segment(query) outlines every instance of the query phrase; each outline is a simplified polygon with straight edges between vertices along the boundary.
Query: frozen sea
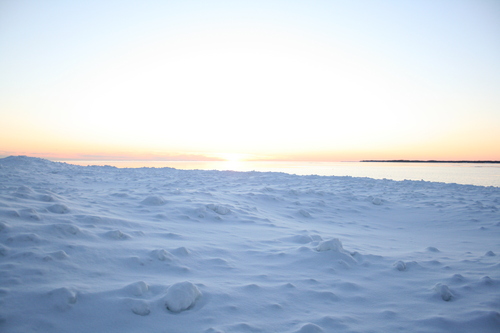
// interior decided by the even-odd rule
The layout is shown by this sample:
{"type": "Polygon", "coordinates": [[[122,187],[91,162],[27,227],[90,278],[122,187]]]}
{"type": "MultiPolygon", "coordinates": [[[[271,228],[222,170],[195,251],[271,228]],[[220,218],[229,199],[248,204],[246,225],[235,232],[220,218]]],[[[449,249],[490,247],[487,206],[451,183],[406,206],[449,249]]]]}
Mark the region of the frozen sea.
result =
{"type": "Polygon", "coordinates": [[[358,177],[367,177],[376,179],[407,180],[422,180],[436,182],[455,183],[459,184],[500,187],[500,164],[474,163],[408,163],[386,162],[254,162],[250,161],[240,162],[213,162],[191,161],[64,161],[68,163],[83,165],[109,165],[121,168],[156,167],[156,168],[167,167],[190,170],[196,169],[205,170],[218,170],[280,172],[299,175],[347,176],[358,177]]]}
{"type": "Polygon", "coordinates": [[[173,333],[193,332],[210,333],[319,333],[323,332],[498,333],[500,329],[500,187],[413,180],[400,181],[362,177],[296,175],[274,172],[245,172],[159,168],[119,168],[108,166],[80,166],[21,156],[0,159],[0,332],[130,332],[173,333]]]}

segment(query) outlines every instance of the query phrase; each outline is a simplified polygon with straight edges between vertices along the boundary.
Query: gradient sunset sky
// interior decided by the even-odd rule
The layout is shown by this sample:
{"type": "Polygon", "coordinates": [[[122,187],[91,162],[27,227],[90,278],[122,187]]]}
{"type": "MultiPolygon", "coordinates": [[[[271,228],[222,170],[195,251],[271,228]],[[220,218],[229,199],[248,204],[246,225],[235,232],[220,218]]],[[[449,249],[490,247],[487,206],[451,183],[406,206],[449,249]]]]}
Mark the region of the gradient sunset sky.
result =
{"type": "Polygon", "coordinates": [[[333,161],[371,159],[444,159],[500,160],[500,0],[318,1],[126,1],[43,1],[5,0],[0,2],[0,157],[19,154],[56,159],[121,159],[162,160],[257,159],[333,161]]]}

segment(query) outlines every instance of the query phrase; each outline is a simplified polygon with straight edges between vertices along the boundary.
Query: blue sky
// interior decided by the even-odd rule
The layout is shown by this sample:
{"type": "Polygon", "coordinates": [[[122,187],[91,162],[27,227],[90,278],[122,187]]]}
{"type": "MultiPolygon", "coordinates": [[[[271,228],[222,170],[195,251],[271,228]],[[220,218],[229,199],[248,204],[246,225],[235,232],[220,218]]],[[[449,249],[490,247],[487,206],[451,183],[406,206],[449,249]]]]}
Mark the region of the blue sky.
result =
{"type": "Polygon", "coordinates": [[[3,1],[0,6],[0,155],[25,154],[45,157],[159,159],[208,159],[232,156],[261,159],[341,160],[403,158],[428,159],[499,159],[500,133],[500,1],[465,1],[51,1],[3,1]]]}

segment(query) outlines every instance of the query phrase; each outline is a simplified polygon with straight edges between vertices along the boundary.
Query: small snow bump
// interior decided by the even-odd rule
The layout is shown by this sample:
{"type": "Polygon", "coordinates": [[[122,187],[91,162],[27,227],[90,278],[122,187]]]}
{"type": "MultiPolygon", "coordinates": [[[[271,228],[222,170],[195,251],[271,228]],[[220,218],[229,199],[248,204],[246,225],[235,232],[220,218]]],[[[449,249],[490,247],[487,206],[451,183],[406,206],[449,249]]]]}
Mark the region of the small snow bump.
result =
{"type": "Polygon", "coordinates": [[[197,299],[202,295],[198,288],[191,282],[186,281],[178,283],[172,285],[167,289],[165,297],[165,305],[168,310],[174,312],[179,312],[190,309],[192,307],[193,307],[197,299]]]}
{"type": "Polygon", "coordinates": [[[9,253],[9,249],[1,244],[0,245],[0,256],[5,256],[9,253]]]}
{"type": "Polygon", "coordinates": [[[47,208],[50,212],[58,214],[66,214],[70,212],[70,210],[66,205],[62,204],[55,204],[47,208]]]}
{"type": "Polygon", "coordinates": [[[406,264],[402,261],[398,261],[393,264],[393,266],[399,271],[405,271],[406,269],[406,264]]]}
{"type": "Polygon", "coordinates": [[[212,204],[208,204],[207,206],[206,204],[206,208],[211,210],[220,215],[226,215],[230,213],[231,212],[230,209],[224,206],[212,204]]]}
{"type": "Polygon", "coordinates": [[[6,210],[2,209],[0,211],[0,216],[4,216],[10,218],[17,218],[21,217],[21,216],[17,210],[10,209],[6,210]]]}
{"type": "Polygon", "coordinates": [[[149,291],[149,285],[147,284],[143,281],[140,281],[132,283],[124,288],[125,292],[134,296],[141,296],[145,294],[145,293],[149,291]]]}
{"type": "Polygon", "coordinates": [[[243,332],[247,333],[256,332],[254,333],[260,332],[264,332],[259,327],[252,325],[249,324],[245,322],[241,323],[240,323],[229,326],[229,331],[227,332],[243,332]]]}
{"type": "Polygon", "coordinates": [[[105,232],[106,237],[117,240],[124,240],[129,239],[132,237],[127,234],[124,233],[119,230],[113,230],[106,233],[105,232]]]}
{"type": "Polygon", "coordinates": [[[142,316],[146,316],[150,314],[150,308],[149,304],[145,301],[141,300],[133,300],[131,305],[131,309],[134,314],[142,316]]]}
{"type": "Polygon", "coordinates": [[[309,323],[308,323],[304,325],[295,333],[320,333],[325,331],[319,326],[315,324],[309,323]]]}
{"type": "Polygon", "coordinates": [[[62,224],[54,224],[53,227],[57,232],[61,234],[66,236],[71,235],[76,235],[80,233],[81,232],[79,228],[76,226],[72,224],[64,224],[60,223],[62,224]]]}
{"type": "Polygon", "coordinates": [[[298,212],[301,216],[309,218],[310,216],[311,218],[311,214],[307,211],[303,209],[300,209],[302,210],[298,210],[300,211],[298,212]]]}
{"type": "Polygon", "coordinates": [[[465,281],[465,279],[463,275],[459,274],[454,274],[451,278],[452,281],[455,282],[461,282],[465,281]]]}
{"type": "Polygon", "coordinates": [[[444,301],[451,301],[454,296],[453,294],[447,285],[439,283],[435,285],[434,290],[444,301]]]}
{"type": "Polygon", "coordinates": [[[219,330],[212,327],[208,328],[208,329],[203,332],[205,333],[226,333],[223,331],[219,330]]]}
{"type": "Polygon", "coordinates": [[[60,310],[64,310],[68,309],[77,302],[77,294],[75,291],[65,287],[59,288],[48,293],[49,297],[52,300],[54,307],[60,310]]]}
{"type": "Polygon", "coordinates": [[[41,219],[36,210],[28,208],[29,209],[22,209],[20,215],[24,218],[38,221],[42,220],[41,219]]]}
{"type": "Polygon", "coordinates": [[[24,193],[32,193],[34,192],[32,188],[31,188],[27,186],[23,185],[17,188],[17,192],[24,193]]]}
{"type": "Polygon", "coordinates": [[[494,284],[494,280],[490,277],[489,276],[485,276],[481,278],[480,283],[483,285],[490,286],[494,284]]]}
{"type": "Polygon", "coordinates": [[[274,304],[270,304],[269,307],[270,308],[273,310],[283,310],[283,306],[281,304],[277,303],[272,303],[274,304]]]}
{"type": "Polygon", "coordinates": [[[151,254],[153,257],[160,261],[173,261],[174,259],[173,255],[169,252],[163,249],[152,250],[151,254]]]}
{"type": "Polygon", "coordinates": [[[144,199],[141,203],[144,205],[153,206],[160,206],[166,204],[166,201],[160,196],[148,196],[148,197],[144,199]]]}
{"type": "Polygon", "coordinates": [[[257,284],[252,283],[252,284],[245,285],[243,288],[246,290],[255,291],[259,290],[262,288],[257,284]]]}
{"type": "Polygon", "coordinates": [[[4,232],[8,231],[8,230],[10,227],[11,226],[6,223],[2,221],[0,221],[0,232],[4,232]]]}
{"type": "Polygon", "coordinates": [[[182,235],[174,233],[167,233],[163,235],[165,236],[163,237],[170,239],[183,239],[182,235]]]}
{"type": "Polygon", "coordinates": [[[26,242],[38,243],[42,240],[41,239],[37,234],[33,233],[28,233],[26,234],[22,233],[24,234],[17,234],[7,239],[7,243],[11,244],[28,243],[26,242]]]}
{"type": "Polygon", "coordinates": [[[222,258],[212,258],[207,260],[207,262],[213,267],[217,266],[222,267],[231,267],[231,266],[228,261],[222,258]]]}
{"type": "Polygon", "coordinates": [[[316,249],[316,250],[321,252],[324,251],[328,251],[343,252],[344,250],[341,242],[338,238],[334,238],[332,239],[327,241],[323,241],[319,243],[316,249]]]}
{"type": "Polygon", "coordinates": [[[340,259],[337,262],[341,267],[345,268],[349,268],[352,266],[344,260],[340,259]]]}
{"type": "Polygon", "coordinates": [[[426,251],[431,252],[437,253],[441,251],[435,247],[430,246],[432,247],[428,247],[427,246],[426,251]]]}
{"type": "Polygon", "coordinates": [[[110,195],[115,197],[122,198],[126,198],[130,196],[126,193],[120,192],[122,193],[118,192],[120,193],[113,193],[110,195]]]}
{"type": "Polygon", "coordinates": [[[305,244],[313,242],[313,240],[311,236],[307,235],[297,235],[293,236],[287,237],[281,239],[281,240],[299,244],[305,244]]]}
{"type": "Polygon", "coordinates": [[[190,254],[190,251],[185,247],[180,247],[172,251],[175,255],[180,256],[186,256],[190,254]]]}
{"type": "Polygon", "coordinates": [[[36,197],[36,198],[38,201],[47,202],[54,202],[55,200],[55,199],[52,195],[46,194],[41,194],[36,197]]]}
{"type": "Polygon", "coordinates": [[[306,246],[302,246],[298,248],[298,251],[301,252],[311,252],[312,250],[312,249],[306,246]]]}
{"type": "Polygon", "coordinates": [[[61,250],[51,253],[50,254],[51,257],[55,259],[60,260],[68,259],[69,257],[69,256],[65,251],[61,250]]]}

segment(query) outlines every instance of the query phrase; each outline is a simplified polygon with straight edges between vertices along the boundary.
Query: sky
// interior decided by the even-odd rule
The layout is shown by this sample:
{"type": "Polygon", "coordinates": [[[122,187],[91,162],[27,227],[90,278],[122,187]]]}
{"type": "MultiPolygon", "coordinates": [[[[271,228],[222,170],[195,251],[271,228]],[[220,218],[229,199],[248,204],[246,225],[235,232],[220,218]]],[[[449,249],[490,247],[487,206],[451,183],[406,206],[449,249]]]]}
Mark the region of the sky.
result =
{"type": "Polygon", "coordinates": [[[184,0],[158,1],[0,0],[0,156],[25,155],[57,159],[108,160],[277,160],[334,161],[377,159],[500,160],[500,0],[345,1],[259,1],[206,1],[184,0]]]}

